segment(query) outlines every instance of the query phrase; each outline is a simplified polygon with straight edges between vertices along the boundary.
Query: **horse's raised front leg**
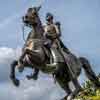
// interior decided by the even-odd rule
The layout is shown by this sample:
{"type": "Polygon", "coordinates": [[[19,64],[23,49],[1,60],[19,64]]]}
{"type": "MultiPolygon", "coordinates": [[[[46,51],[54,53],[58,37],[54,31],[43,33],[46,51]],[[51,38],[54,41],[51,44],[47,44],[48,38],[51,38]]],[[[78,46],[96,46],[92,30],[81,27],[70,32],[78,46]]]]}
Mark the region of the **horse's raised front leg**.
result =
{"type": "Polygon", "coordinates": [[[30,75],[25,76],[29,79],[32,79],[37,80],[38,79],[39,69],[35,68],[34,69],[34,73],[30,75]]]}
{"type": "Polygon", "coordinates": [[[15,86],[19,86],[19,84],[20,84],[18,79],[15,77],[15,69],[18,64],[18,61],[14,60],[16,61],[13,61],[11,65],[11,69],[10,78],[15,86]]]}

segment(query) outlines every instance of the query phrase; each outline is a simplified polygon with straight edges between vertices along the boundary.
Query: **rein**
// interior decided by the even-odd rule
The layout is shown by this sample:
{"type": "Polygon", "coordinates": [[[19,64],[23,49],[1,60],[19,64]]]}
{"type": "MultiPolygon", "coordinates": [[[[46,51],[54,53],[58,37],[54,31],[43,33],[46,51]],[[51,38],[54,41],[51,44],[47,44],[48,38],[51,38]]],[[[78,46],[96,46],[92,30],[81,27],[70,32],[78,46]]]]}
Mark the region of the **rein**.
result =
{"type": "Polygon", "coordinates": [[[25,36],[25,25],[22,25],[22,33],[23,41],[25,42],[26,41],[25,36]]]}

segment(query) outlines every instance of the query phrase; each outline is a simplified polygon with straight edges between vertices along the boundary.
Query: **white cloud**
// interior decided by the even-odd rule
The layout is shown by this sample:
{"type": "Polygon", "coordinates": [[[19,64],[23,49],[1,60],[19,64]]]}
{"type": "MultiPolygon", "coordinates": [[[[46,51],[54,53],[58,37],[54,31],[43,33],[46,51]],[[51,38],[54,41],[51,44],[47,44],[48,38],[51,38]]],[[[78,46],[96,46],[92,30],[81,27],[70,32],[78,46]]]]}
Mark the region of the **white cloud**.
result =
{"type": "Polygon", "coordinates": [[[18,51],[21,51],[20,50],[19,48],[14,50],[15,49],[10,48],[2,47],[0,49],[0,81],[5,81],[9,79],[10,66],[11,62],[15,59],[17,59],[20,53],[20,52],[19,53],[18,55],[18,51]]]}

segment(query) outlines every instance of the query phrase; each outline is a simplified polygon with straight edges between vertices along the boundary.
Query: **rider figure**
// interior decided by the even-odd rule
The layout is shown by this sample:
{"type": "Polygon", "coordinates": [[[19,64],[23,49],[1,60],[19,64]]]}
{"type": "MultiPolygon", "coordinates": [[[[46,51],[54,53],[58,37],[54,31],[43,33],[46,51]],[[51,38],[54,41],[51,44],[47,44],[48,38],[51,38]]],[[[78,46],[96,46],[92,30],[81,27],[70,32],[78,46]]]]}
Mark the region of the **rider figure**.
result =
{"type": "Polygon", "coordinates": [[[44,28],[45,32],[44,34],[47,39],[47,42],[45,42],[45,45],[49,48],[53,45],[56,39],[60,36],[59,31],[56,25],[54,24],[53,19],[53,15],[51,13],[47,13],[46,18],[47,23],[46,24],[44,28]]]}
{"type": "Polygon", "coordinates": [[[45,32],[45,36],[47,39],[47,43],[46,41],[45,46],[49,49],[52,47],[56,47],[58,51],[59,50],[61,53],[61,48],[64,52],[69,53],[68,47],[67,49],[66,47],[63,43],[60,38],[61,37],[61,33],[60,22],[58,22],[54,23],[53,19],[53,15],[51,13],[47,13],[46,16],[46,22],[47,22],[45,27],[44,28],[45,32]]]}

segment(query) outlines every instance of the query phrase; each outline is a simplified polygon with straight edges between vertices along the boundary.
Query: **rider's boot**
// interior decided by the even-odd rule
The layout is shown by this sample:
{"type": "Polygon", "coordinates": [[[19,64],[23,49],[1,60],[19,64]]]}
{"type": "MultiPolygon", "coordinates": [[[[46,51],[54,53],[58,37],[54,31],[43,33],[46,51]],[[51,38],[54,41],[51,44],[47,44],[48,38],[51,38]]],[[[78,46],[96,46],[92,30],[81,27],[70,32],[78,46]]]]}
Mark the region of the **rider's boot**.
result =
{"type": "Polygon", "coordinates": [[[55,60],[55,56],[54,58],[53,53],[51,47],[52,44],[48,42],[47,41],[44,45],[48,50],[52,56],[52,58],[51,57],[50,59],[50,63],[45,65],[49,68],[54,68],[58,65],[56,64],[58,63],[54,62],[55,60]],[[51,60],[52,59],[53,59],[53,61],[51,60]]]}
{"type": "Polygon", "coordinates": [[[57,69],[57,65],[58,63],[56,62],[56,57],[54,51],[52,51],[52,49],[50,48],[50,52],[52,56],[52,58],[50,58],[51,61],[50,62],[49,64],[46,64],[46,65],[48,68],[51,68],[56,70],[57,69]],[[51,59],[52,59],[52,60],[51,59]]]}

